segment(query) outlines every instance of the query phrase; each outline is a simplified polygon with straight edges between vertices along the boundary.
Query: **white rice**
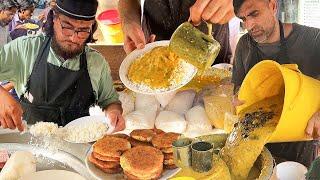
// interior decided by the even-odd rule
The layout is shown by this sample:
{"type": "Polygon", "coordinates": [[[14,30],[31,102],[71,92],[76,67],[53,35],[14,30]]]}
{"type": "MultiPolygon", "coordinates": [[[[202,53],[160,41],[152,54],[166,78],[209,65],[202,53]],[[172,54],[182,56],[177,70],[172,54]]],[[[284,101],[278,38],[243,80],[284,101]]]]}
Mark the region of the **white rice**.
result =
{"type": "Polygon", "coordinates": [[[29,132],[35,137],[50,138],[54,138],[63,139],[69,142],[78,143],[83,143],[92,142],[97,140],[101,138],[107,133],[108,127],[106,124],[101,121],[86,121],[86,122],[78,124],[74,124],[66,127],[63,127],[59,128],[57,124],[50,122],[39,122],[31,126],[29,132]]]}
{"type": "Polygon", "coordinates": [[[53,136],[58,133],[58,125],[52,122],[37,122],[37,123],[31,126],[29,131],[30,131],[31,134],[36,137],[43,136],[44,136],[48,137],[53,136]]]}
{"type": "Polygon", "coordinates": [[[85,143],[95,141],[101,138],[107,133],[108,127],[106,124],[100,121],[89,121],[82,124],[76,125],[71,125],[67,127],[63,128],[65,129],[65,135],[64,139],[69,142],[81,143],[85,143]]]}

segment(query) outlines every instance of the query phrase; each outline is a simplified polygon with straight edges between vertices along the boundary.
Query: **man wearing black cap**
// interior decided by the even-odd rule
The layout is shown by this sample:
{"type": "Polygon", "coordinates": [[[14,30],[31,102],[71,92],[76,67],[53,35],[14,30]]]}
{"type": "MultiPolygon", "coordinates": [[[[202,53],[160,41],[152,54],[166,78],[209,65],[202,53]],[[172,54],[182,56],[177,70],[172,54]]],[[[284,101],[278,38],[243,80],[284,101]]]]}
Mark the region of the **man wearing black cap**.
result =
{"type": "Polygon", "coordinates": [[[121,114],[122,110],[121,105],[118,99],[118,95],[113,87],[112,78],[110,74],[110,69],[108,64],[101,54],[90,48],[85,44],[93,41],[93,34],[95,30],[95,16],[98,4],[96,0],[57,0],[56,8],[49,13],[47,23],[45,27],[45,33],[34,37],[20,37],[6,45],[0,49],[0,80],[8,80],[12,81],[21,100],[21,105],[17,102],[2,88],[0,88],[0,121],[2,127],[13,129],[17,127],[20,131],[24,129],[21,124],[21,116],[31,124],[40,121],[47,121],[56,123],[63,126],[75,119],[89,115],[89,107],[97,103],[105,112],[110,121],[111,125],[115,126],[115,132],[124,129],[124,120],[121,114]]]}
{"type": "MultiPolygon", "coordinates": [[[[303,73],[314,78],[320,78],[320,30],[315,28],[304,26],[297,24],[284,24],[278,20],[276,16],[278,8],[276,0],[234,0],[233,3],[236,16],[243,20],[243,24],[248,31],[248,33],[241,37],[236,48],[235,61],[233,72],[232,80],[235,84],[236,90],[240,87],[245,76],[253,66],[264,59],[272,59],[281,64],[297,64],[303,73]]],[[[266,145],[274,156],[287,160],[296,161],[308,166],[316,156],[316,144],[312,141],[307,142],[279,143],[266,145]]],[[[306,129],[306,134],[312,136],[316,139],[320,137],[320,114],[318,111],[310,120],[306,129]]],[[[236,104],[240,105],[241,103],[236,104]]]]}

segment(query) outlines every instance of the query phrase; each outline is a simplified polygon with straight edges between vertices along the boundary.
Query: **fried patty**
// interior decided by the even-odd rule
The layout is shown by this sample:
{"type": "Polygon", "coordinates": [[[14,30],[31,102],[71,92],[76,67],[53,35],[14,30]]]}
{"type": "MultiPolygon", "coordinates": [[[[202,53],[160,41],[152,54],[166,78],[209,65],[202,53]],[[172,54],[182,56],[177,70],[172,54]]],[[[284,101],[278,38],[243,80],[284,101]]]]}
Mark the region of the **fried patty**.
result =
{"type": "Polygon", "coordinates": [[[176,133],[168,132],[170,133],[160,134],[159,134],[154,137],[153,136],[152,142],[153,146],[159,149],[165,153],[172,153],[173,151],[172,147],[172,143],[180,137],[180,134],[176,133]]]}
{"type": "Polygon", "coordinates": [[[133,130],[130,134],[130,136],[134,139],[139,140],[137,141],[147,142],[151,142],[152,138],[157,134],[151,129],[135,129],[137,130],[133,130]]]}
{"type": "Polygon", "coordinates": [[[169,160],[164,160],[164,165],[174,165],[175,164],[173,159],[167,159],[169,160]]]}
{"type": "Polygon", "coordinates": [[[120,157],[115,157],[103,156],[95,152],[92,152],[93,156],[97,159],[102,161],[113,162],[119,162],[120,161],[120,157]]]}
{"type": "Polygon", "coordinates": [[[151,146],[153,145],[149,142],[145,142],[139,141],[135,139],[130,137],[129,139],[129,143],[130,142],[132,147],[141,146],[151,146]]]}
{"type": "Polygon", "coordinates": [[[174,158],[173,153],[164,153],[164,165],[166,166],[170,166],[175,165],[174,160],[174,158]]]}
{"type": "Polygon", "coordinates": [[[94,157],[93,153],[91,153],[91,154],[88,158],[89,161],[93,164],[100,169],[113,169],[120,168],[120,163],[118,162],[102,161],[94,157]]]}
{"type": "Polygon", "coordinates": [[[163,164],[164,156],[161,151],[153,147],[145,146],[137,146],[127,151],[121,156],[120,160],[120,164],[121,166],[124,170],[125,171],[131,175],[138,177],[141,179],[145,179],[149,177],[154,177],[154,175],[158,174],[158,172],[163,170],[163,164]]]}
{"type": "Polygon", "coordinates": [[[173,153],[173,148],[171,147],[169,148],[159,148],[163,153],[168,154],[173,153]]]}
{"type": "Polygon", "coordinates": [[[99,168],[99,169],[108,174],[117,174],[122,172],[122,168],[120,167],[118,168],[114,168],[110,169],[106,168],[103,169],[99,168]]]}
{"type": "Polygon", "coordinates": [[[131,145],[129,141],[125,139],[116,137],[106,136],[96,142],[93,146],[93,152],[98,155],[94,157],[96,157],[97,158],[101,160],[104,160],[104,158],[99,158],[97,157],[105,157],[116,158],[120,158],[121,154],[131,148],[131,145]]]}
{"type": "Polygon", "coordinates": [[[157,134],[164,134],[165,132],[164,131],[160,129],[154,128],[153,131],[157,134]]]}
{"type": "Polygon", "coordinates": [[[139,180],[143,179],[158,180],[160,177],[162,173],[162,170],[158,172],[153,175],[148,176],[150,177],[147,177],[143,176],[145,177],[140,177],[133,175],[126,171],[124,171],[124,176],[125,174],[126,179],[131,180],[139,180]]]}
{"type": "Polygon", "coordinates": [[[108,135],[106,136],[116,137],[128,140],[128,139],[131,137],[126,134],[119,133],[117,134],[108,135]]]}

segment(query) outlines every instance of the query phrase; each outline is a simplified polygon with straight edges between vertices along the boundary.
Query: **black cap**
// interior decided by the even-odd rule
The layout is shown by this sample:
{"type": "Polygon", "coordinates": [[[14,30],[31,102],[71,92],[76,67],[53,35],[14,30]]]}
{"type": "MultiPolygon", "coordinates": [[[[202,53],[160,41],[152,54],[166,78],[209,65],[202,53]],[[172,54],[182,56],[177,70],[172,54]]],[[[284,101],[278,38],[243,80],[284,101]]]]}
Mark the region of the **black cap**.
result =
{"type": "Polygon", "coordinates": [[[236,16],[239,11],[241,7],[245,0],[233,0],[234,12],[236,16]]]}
{"type": "Polygon", "coordinates": [[[98,4],[97,0],[56,0],[56,9],[61,13],[67,16],[75,19],[84,20],[91,20],[95,19],[96,12],[97,10],[98,4]]]}

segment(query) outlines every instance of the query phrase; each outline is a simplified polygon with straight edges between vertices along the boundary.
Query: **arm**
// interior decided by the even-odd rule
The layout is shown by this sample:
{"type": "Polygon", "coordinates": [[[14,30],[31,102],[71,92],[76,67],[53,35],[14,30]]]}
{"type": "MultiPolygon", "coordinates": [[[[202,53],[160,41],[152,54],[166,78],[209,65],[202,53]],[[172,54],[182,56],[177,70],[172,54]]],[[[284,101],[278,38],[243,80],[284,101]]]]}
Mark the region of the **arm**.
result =
{"type": "MultiPolygon", "coordinates": [[[[20,105],[10,94],[7,90],[1,86],[0,87],[0,122],[2,127],[5,128],[15,129],[17,126],[20,131],[22,131],[23,130],[21,118],[22,116],[22,109],[20,105]]],[[[18,69],[18,65],[17,62],[19,58],[19,57],[16,50],[14,50],[15,45],[14,42],[10,42],[12,43],[7,44],[0,49],[0,81],[9,80],[15,80],[17,77],[17,73],[14,68],[16,65],[18,69]]],[[[8,83],[11,84],[13,83],[8,83]]],[[[11,87],[6,87],[9,88],[11,87]]]]}
{"type": "Polygon", "coordinates": [[[13,129],[18,128],[19,131],[23,131],[23,127],[21,118],[22,116],[23,111],[21,105],[9,94],[10,93],[0,86],[0,122],[2,127],[4,128],[8,128],[13,129]]]}
{"type": "MultiPolygon", "coordinates": [[[[19,89],[21,94],[22,88],[25,84],[29,75],[33,62],[31,54],[34,55],[35,41],[30,47],[28,44],[29,41],[26,39],[20,38],[22,39],[12,41],[0,48],[0,81],[11,81],[16,86],[15,88],[19,89]]],[[[22,109],[19,103],[2,87],[0,87],[0,118],[1,126],[5,128],[9,128],[13,129],[17,127],[21,132],[23,129],[21,123],[22,109]]]]}
{"type": "Polygon", "coordinates": [[[119,0],[118,8],[120,15],[122,24],[133,23],[140,24],[140,16],[141,18],[140,5],[139,0],[119,0]]]}
{"type": "MultiPolygon", "coordinates": [[[[120,102],[118,97],[119,97],[118,93],[116,92],[113,86],[113,82],[110,71],[110,68],[107,63],[105,63],[101,73],[101,77],[99,83],[98,92],[98,104],[105,113],[106,117],[110,120],[110,124],[115,128],[114,132],[116,132],[124,129],[125,127],[125,122],[123,117],[122,116],[122,111],[121,102],[120,102]]],[[[103,59],[103,61],[105,61],[106,62],[107,61],[103,59]]]]}
{"type": "Polygon", "coordinates": [[[141,23],[140,24],[141,18],[140,4],[138,0],[119,0],[118,9],[119,10],[122,24],[122,28],[124,35],[124,49],[127,54],[138,48],[139,49],[140,49],[144,48],[145,44],[151,42],[155,41],[155,35],[152,35],[146,39],[146,38],[142,30],[141,23]]]}

